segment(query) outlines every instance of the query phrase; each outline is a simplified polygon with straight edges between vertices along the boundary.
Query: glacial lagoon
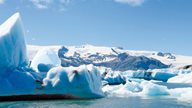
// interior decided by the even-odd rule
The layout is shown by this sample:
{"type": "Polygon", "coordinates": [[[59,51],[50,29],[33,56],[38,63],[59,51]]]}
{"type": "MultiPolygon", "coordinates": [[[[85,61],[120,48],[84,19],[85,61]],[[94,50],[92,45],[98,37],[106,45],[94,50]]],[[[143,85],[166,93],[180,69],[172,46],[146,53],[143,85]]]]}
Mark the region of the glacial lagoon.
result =
{"type": "Polygon", "coordinates": [[[177,99],[169,97],[164,96],[156,97],[139,97],[136,96],[132,97],[122,97],[124,98],[118,97],[108,97],[100,99],[82,100],[59,100],[41,101],[26,101],[8,102],[1,102],[0,104],[0,108],[66,108],[64,107],[69,108],[161,108],[159,107],[166,108],[190,108],[192,107],[192,103],[184,103],[177,101],[177,99]]]}

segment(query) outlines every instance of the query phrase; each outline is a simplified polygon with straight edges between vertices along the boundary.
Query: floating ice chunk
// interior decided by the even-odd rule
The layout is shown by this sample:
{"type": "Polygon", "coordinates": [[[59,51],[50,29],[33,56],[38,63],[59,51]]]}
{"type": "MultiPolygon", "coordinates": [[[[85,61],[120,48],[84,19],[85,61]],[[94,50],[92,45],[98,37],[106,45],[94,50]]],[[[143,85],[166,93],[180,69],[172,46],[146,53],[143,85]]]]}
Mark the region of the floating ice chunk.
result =
{"type": "Polygon", "coordinates": [[[129,72],[127,75],[128,77],[133,78],[137,78],[141,79],[150,80],[152,79],[152,75],[151,77],[152,72],[138,71],[131,71],[133,72],[129,72]]]}
{"type": "MultiPolygon", "coordinates": [[[[30,68],[31,66],[34,70],[39,71],[38,68],[39,63],[40,65],[45,64],[43,65],[58,66],[61,64],[61,61],[58,56],[53,50],[46,48],[44,49],[42,49],[39,51],[38,52],[33,59],[31,63],[31,64],[30,68]]],[[[40,69],[40,70],[44,70],[44,69],[40,69]]],[[[46,68],[44,67],[42,67],[42,68],[46,68]]],[[[41,65],[40,67],[41,68],[41,65]]]]}
{"type": "Polygon", "coordinates": [[[178,98],[178,101],[186,103],[192,105],[192,94],[191,90],[189,91],[180,95],[182,96],[178,98]]]}
{"type": "Polygon", "coordinates": [[[103,89],[109,96],[113,95],[112,96],[122,97],[137,96],[160,96],[169,95],[169,92],[167,87],[165,86],[158,85],[153,83],[149,81],[145,81],[141,82],[142,83],[131,81],[133,82],[126,82],[126,84],[125,85],[111,86],[108,85],[103,87],[103,89]]]}
{"type": "Polygon", "coordinates": [[[165,82],[167,82],[167,80],[171,78],[176,76],[178,74],[164,72],[152,72],[152,74],[151,75],[153,80],[157,80],[165,82]]]}
{"type": "Polygon", "coordinates": [[[176,98],[178,101],[179,102],[180,102],[192,105],[192,91],[191,93],[192,89],[191,87],[187,87],[189,88],[182,88],[170,89],[169,92],[171,96],[176,98]]]}
{"type": "Polygon", "coordinates": [[[12,16],[0,26],[0,71],[0,76],[4,76],[8,70],[9,71],[14,70],[16,67],[23,66],[27,64],[28,59],[26,55],[26,46],[24,36],[24,31],[23,29],[21,20],[20,15],[21,14],[17,13],[12,16]]]}
{"type": "Polygon", "coordinates": [[[83,65],[84,66],[76,67],[57,67],[53,68],[48,72],[46,77],[43,81],[45,88],[47,91],[47,93],[51,93],[64,94],[72,96],[79,98],[96,98],[103,97],[104,95],[103,91],[101,89],[102,86],[101,81],[101,77],[99,72],[94,66],[90,65],[87,66],[83,65]]]}
{"type": "Polygon", "coordinates": [[[149,96],[156,96],[169,95],[168,88],[165,86],[158,85],[151,82],[146,81],[148,82],[144,81],[141,83],[141,85],[143,89],[141,94],[143,94],[149,96]]]}
{"type": "Polygon", "coordinates": [[[133,72],[129,72],[127,75],[128,77],[135,78],[143,79],[148,80],[156,80],[166,82],[168,79],[173,77],[177,75],[177,74],[165,72],[157,71],[159,72],[155,71],[156,72],[150,71],[131,71],[133,72]]]}
{"type": "Polygon", "coordinates": [[[102,88],[103,92],[108,93],[108,94],[112,93],[117,90],[118,90],[124,86],[125,85],[122,84],[118,85],[114,85],[110,86],[112,85],[107,85],[102,88]]]}
{"type": "Polygon", "coordinates": [[[192,73],[188,74],[181,74],[172,78],[169,79],[168,82],[173,83],[192,83],[192,73]]]}
{"type": "Polygon", "coordinates": [[[114,91],[111,92],[113,96],[116,95],[114,96],[122,97],[126,97],[139,95],[137,94],[140,93],[142,90],[143,89],[138,82],[126,82],[126,84],[121,86],[119,86],[118,90],[116,86],[116,90],[115,88],[114,91]]]}
{"type": "Polygon", "coordinates": [[[112,85],[119,84],[124,83],[122,84],[126,83],[126,78],[123,76],[122,76],[120,72],[116,71],[112,72],[114,71],[106,73],[106,76],[105,74],[104,76],[105,73],[103,73],[103,77],[104,77],[103,80],[108,82],[108,84],[112,85]]]}

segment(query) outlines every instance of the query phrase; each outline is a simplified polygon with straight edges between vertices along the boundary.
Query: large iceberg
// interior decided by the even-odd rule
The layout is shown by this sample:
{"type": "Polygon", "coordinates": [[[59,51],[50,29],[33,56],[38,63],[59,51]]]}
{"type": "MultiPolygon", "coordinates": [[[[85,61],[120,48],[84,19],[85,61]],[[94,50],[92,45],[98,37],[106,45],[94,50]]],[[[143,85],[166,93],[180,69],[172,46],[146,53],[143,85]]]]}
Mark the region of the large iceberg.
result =
{"type": "Polygon", "coordinates": [[[48,93],[57,94],[55,93],[61,94],[65,94],[69,95],[73,97],[80,98],[95,98],[104,97],[104,94],[101,88],[102,87],[101,80],[101,76],[99,71],[94,66],[90,65],[83,65],[79,67],[56,67],[52,69],[48,72],[46,77],[43,81],[44,86],[48,93]]]}
{"type": "Polygon", "coordinates": [[[11,95],[16,95],[28,93],[34,90],[35,90],[35,80],[33,76],[30,72],[26,72],[25,69],[28,64],[28,59],[26,53],[26,46],[24,36],[24,31],[23,29],[21,20],[20,15],[21,14],[17,13],[12,16],[0,26],[0,52],[1,50],[0,57],[0,84],[1,82],[0,91],[0,96],[11,95]]]}
{"type": "Polygon", "coordinates": [[[27,64],[28,60],[26,54],[26,46],[24,37],[24,33],[21,21],[20,15],[21,14],[17,13],[12,16],[0,26],[0,61],[1,59],[0,66],[0,77],[5,76],[11,71],[20,66],[24,66],[27,64]]]}
{"type": "Polygon", "coordinates": [[[39,52],[33,60],[30,66],[36,70],[38,69],[42,70],[46,70],[46,72],[39,72],[35,71],[29,67],[28,63],[28,59],[26,55],[26,47],[22,25],[19,13],[16,13],[11,17],[3,24],[0,27],[0,62],[0,101],[5,101],[5,99],[12,99],[10,100],[19,99],[35,99],[33,98],[39,99],[44,98],[42,99],[51,98],[71,98],[66,96],[71,96],[74,98],[97,98],[105,96],[101,89],[102,86],[100,72],[93,66],[70,67],[68,68],[56,67],[50,70],[49,66],[56,66],[60,65],[60,61],[57,55],[52,50],[48,49],[44,49],[39,52]],[[14,96],[13,98],[8,96],[14,96]]]}

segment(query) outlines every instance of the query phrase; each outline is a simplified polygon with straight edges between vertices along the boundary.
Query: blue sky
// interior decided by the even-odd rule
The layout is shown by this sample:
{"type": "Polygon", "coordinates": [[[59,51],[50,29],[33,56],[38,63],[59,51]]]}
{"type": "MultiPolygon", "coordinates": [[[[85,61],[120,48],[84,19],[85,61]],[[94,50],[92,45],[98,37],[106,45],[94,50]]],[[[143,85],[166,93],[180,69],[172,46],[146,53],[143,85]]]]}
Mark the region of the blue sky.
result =
{"type": "Polygon", "coordinates": [[[22,17],[26,33],[26,40],[28,44],[45,45],[74,45],[91,44],[101,46],[121,46],[125,49],[136,50],[147,50],[168,52],[187,55],[192,55],[192,0],[0,0],[0,24],[4,21],[15,12],[20,12],[22,17]]]}

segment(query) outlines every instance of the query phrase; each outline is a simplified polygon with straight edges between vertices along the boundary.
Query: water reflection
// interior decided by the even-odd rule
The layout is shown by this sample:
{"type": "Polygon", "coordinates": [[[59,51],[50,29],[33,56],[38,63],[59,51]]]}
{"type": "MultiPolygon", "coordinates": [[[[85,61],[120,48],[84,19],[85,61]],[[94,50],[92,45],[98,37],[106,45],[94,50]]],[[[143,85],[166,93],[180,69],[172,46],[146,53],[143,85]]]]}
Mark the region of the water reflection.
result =
{"type": "Polygon", "coordinates": [[[10,102],[4,102],[0,103],[0,108],[65,108],[63,107],[72,108],[160,108],[158,107],[165,108],[188,108],[192,107],[192,105],[179,102],[175,99],[174,98],[162,97],[132,97],[124,98],[112,97],[109,97],[101,99],[83,100],[65,100],[47,101],[28,101],[10,102]]]}

